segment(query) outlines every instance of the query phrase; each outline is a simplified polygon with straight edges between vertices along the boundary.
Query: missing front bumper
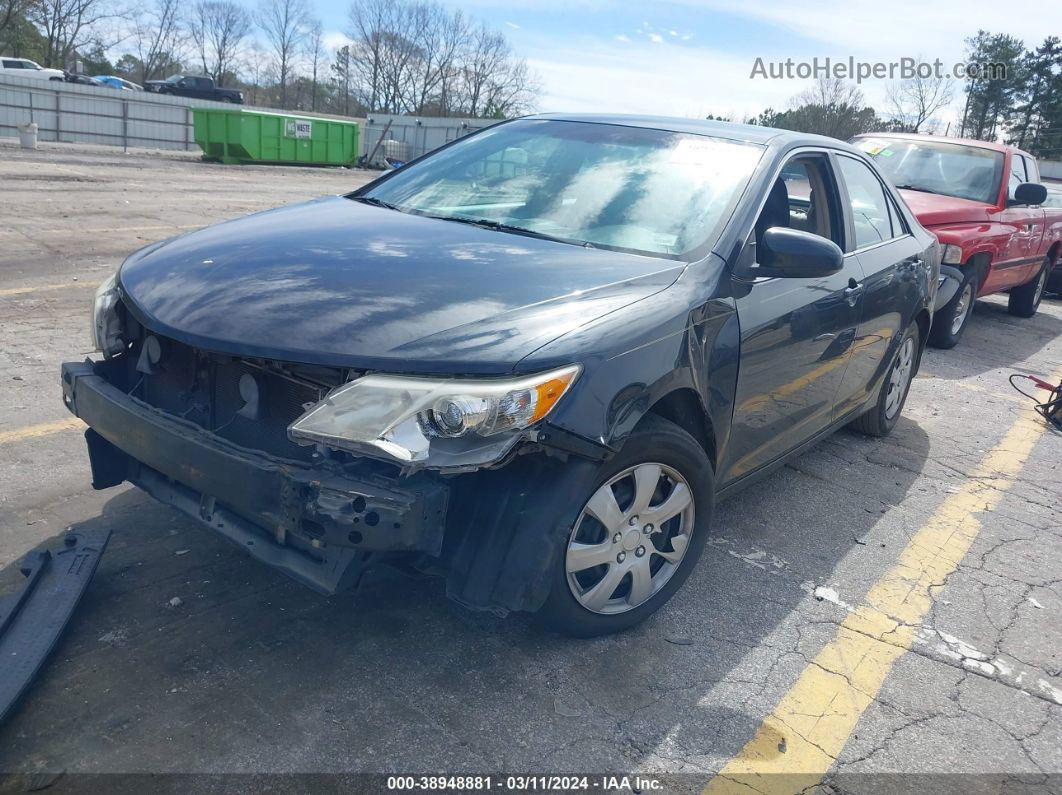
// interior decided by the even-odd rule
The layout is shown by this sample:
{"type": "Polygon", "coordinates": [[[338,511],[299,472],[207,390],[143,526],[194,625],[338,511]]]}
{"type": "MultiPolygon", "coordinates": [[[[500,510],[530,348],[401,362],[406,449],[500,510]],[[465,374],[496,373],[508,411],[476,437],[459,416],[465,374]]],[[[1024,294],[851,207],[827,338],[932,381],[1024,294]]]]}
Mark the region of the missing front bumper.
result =
{"type": "Polygon", "coordinates": [[[328,594],[353,586],[369,552],[414,552],[437,556],[441,552],[448,497],[448,487],[426,473],[400,480],[388,477],[368,466],[307,466],[236,446],[194,424],[151,407],[117,389],[96,370],[107,365],[88,362],[62,365],[64,403],[91,427],[86,433],[95,488],[104,488],[128,480],[161,501],[170,504],[244,548],[251,555],[316,590],[328,594]]]}

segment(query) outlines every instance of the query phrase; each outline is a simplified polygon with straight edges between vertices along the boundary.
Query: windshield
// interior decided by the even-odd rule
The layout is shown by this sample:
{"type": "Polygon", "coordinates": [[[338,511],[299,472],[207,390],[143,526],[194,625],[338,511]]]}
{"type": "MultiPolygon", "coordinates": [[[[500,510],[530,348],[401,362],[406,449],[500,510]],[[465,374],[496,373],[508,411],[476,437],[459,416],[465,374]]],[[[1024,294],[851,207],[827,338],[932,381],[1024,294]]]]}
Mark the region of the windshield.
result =
{"type": "Polygon", "coordinates": [[[175,74],[170,76],[163,81],[169,83],[174,83],[178,82],[183,79],[183,75],[179,74],[175,74]]]}
{"type": "Polygon", "coordinates": [[[919,190],[992,204],[998,199],[1003,168],[1003,153],[963,144],[895,138],[874,137],[857,139],[854,144],[875,159],[879,169],[889,177],[897,187],[919,190]]]}
{"type": "Polygon", "coordinates": [[[677,257],[702,246],[726,217],[763,153],[761,146],[696,135],[605,124],[532,119],[501,124],[470,137],[415,164],[401,168],[386,181],[352,197],[390,204],[396,209],[606,248],[677,257]]]}

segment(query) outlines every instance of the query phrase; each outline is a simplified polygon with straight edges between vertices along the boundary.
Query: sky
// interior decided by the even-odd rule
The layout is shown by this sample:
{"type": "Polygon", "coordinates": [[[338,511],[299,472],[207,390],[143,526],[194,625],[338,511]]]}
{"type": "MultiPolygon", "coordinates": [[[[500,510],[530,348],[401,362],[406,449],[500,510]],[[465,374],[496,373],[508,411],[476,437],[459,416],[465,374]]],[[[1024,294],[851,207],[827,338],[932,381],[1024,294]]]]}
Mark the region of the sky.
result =
{"type": "MultiPolygon", "coordinates": [[[[1062,1],[1045,0],[813,0],[809,3],[784,0],[662,0],[640,3],[615,0],[442,0],[502,31],[538,77],[542,88],[538,110],[545,112],[607,112],[657,114],[684,117],[727,115],[739,120],[766,107],[784,108],[791,97],[810,86],[811,80],[749,78],[756,61],[809,61],[814,57],[889,63],[903,58],[942,59],[947,70],[964,56],[964,39],[981,29],[1015,35],[1032,48],[1050,34],[1062,35],[1062,1]]],[[[347,0],[316,0],[331,43],[341,42],[348,6],[347,0]]],[[[867,80],[860,85],[868,103],[884,113],[888,80],[867,80]]],[[[959,85],[949,118],[962,114],[959,85]]]]}

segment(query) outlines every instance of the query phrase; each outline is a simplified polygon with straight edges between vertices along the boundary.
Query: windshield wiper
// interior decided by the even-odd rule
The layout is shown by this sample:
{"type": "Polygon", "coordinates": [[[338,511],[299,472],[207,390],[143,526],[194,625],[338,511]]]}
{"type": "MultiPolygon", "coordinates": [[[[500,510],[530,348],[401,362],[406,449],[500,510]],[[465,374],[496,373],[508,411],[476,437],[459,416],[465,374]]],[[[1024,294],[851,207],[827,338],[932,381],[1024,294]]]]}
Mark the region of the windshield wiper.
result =
{"type": "Polygon", "coordinates": [[[370,205],[398,211],[403,211],[400,207],[396,205],[373,196],[354,196],[353,200],[370,205]]]}
{"type": "Polygon", "coordinates": [[[916,190],[914,191],[924,192],[936,195],[948,195],[935,190],[924,187],[911,184],[905,184],[895,186],[899,189],[916,190]]]}
{"type": "Polygon", "coordinates": [[[464,217],[460,216],[432,215],[426,215],[426,217],[476,226],[493,230],[520,234],[553,241],[593,248],[594,247],[590,242],[579,241],[552,236],[538,231],[489,219],[464,217]]]}

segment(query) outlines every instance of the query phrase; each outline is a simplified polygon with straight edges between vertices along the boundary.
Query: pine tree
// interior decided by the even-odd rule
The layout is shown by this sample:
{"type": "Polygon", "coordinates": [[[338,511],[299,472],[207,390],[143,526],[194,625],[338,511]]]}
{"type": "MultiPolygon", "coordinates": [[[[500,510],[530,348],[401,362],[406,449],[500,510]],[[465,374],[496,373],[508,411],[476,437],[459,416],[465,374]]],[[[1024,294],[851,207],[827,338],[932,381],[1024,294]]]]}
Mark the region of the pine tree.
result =
{"type": "Polygon", "coordinates": [[[1022,41],[1006,34],[992,34],[980,29],[976,35],[966,40],[968,61],[981,65],[981,73],[967,80],[965,106],[962,123],[963,136],[986,140],[995,140],[1011,120],[1015,94],[1024,84],[1022,61],[1024,46],[1022,41]]]}
{"type": "Polygon", "coordinates": [[[1015,120],[1010,132],[1012,141],[1023,149],[1037,139],[1037,134],[1044,122],[1044,113],[1050,105],[1058,103],[1053,99],[1057,94],[1057,81],[1062,65],[1062,40],[1055,36],[1046,38],[1041,46],[1034,51],[1026,52],[1022,60],[1022,85],[1017,89],[1015,97],[1019,103],[1015,108],[1015,120]]]}

